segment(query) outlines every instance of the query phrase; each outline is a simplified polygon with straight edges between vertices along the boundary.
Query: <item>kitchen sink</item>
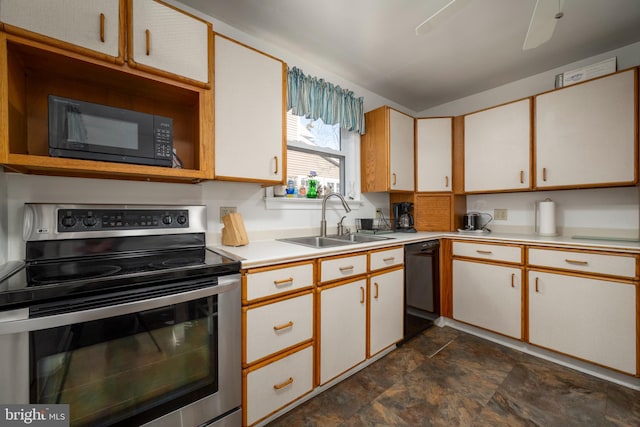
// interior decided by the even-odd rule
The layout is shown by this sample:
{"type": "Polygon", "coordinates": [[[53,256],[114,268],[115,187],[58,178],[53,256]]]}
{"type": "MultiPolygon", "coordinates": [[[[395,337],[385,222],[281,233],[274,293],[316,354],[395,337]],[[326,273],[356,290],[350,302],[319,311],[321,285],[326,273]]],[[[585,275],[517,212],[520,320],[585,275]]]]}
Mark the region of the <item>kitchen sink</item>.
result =
{"type": "Polygon", "coordinates": [[[376,236],[370,235],[365,235],[353,233],[342,235],[336,235],[326,236],[329,238],[342,240],[347,241],[354,243],[364,243],[380,241],[394,239],[391,237],[376,236]]]}
{"type": "Polygon", "coordinates": [[[391,239],[390,237],[368,236],[351,233],[352,234],[340,235],[333,235],[324,237],[318,236],[310,236],[276,239],[283,242],[297,244],[310,247],[319,248],[323,248],[347,245],[358,243],[365,243],[391,239]]]}
{"type": "Polygon", "coordinates": [[[317,248],[322,248],[338,246],[352,244],[352,242],[347,240],[326,237],[314,236],[303,236],[305,237],[300,237],[277,239],[275,239],[279,241],[307,246],[317,248]]]}

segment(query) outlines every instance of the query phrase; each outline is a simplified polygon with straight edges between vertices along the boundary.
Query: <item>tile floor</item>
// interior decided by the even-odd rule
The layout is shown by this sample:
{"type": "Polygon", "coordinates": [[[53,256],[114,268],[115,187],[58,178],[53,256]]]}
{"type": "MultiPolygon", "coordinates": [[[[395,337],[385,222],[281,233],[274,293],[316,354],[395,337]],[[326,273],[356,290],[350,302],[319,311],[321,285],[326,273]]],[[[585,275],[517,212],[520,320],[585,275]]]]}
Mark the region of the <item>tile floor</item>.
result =
{"type": "Polygon", "coordinates": [[[522,353],[450,328],[432,327],[387,356],[272,422],[268,427],[311,426],[555,426],[640,426],[640,391],[632,390],[522,353]]]}

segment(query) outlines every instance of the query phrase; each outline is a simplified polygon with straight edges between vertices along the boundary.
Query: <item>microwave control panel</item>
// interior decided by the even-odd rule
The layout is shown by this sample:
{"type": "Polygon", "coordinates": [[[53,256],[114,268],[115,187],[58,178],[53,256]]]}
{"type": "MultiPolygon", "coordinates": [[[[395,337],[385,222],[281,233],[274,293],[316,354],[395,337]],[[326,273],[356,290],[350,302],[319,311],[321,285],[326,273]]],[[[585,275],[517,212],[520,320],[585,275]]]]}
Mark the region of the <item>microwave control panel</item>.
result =
{"type": "Polygon", "coordinates": [[[173,126],[172,119],[159,116],[154,116],[154,145],[155,157],[161,159],[171,159],[173,152],[173,126]]]}

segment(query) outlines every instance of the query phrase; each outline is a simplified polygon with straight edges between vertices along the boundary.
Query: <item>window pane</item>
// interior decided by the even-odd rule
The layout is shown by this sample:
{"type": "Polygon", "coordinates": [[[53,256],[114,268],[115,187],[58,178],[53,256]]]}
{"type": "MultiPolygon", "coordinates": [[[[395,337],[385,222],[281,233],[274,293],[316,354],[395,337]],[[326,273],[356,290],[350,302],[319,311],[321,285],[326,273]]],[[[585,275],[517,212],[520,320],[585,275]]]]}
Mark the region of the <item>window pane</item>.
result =
{"type": "Polygon", "coordinates": [[[287,152],[287,167],[288,179],[293,180],[295,187],[298,193],[303,186],[306,191],[307,184],[307,180],[311,171],[315,171],[317,175],[318,186],[321,190],[322,195],[328,192],[337,192],[344,193],[343,183],[344,157],[340,156],[330,155],[323,153],[307,151],[289,148],[287,152]]]}
{"type": "Polygon", "coordinates": [[[341,150],[340,133],[340,124],[331,125],[327,125],[320,119],[314,121],[301,116],[295,116],[288,113],[287,140],[309,145],[310,148],[319,147],[339,151],[341,150]]]}

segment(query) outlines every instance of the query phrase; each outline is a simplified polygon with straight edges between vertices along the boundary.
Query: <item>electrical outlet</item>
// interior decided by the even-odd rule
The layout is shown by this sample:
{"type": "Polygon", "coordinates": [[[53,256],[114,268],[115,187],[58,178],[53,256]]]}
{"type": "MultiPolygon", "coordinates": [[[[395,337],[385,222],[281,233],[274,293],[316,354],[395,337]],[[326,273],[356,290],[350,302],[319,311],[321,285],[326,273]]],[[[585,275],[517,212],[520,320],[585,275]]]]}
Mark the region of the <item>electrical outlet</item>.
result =
{"type": "Polygon", "coordinates": [[[222,218],[227,215],[231,213],[236,213],[237,211],[237,207],[220,207],[220,223],[223,223],[222,218]]]}
{"type": "Polygon", "coordinates": [[[494,209],[494,220],[504,220],[506,221],[508,217],[508,210],[506,209],[494,209]]]}

